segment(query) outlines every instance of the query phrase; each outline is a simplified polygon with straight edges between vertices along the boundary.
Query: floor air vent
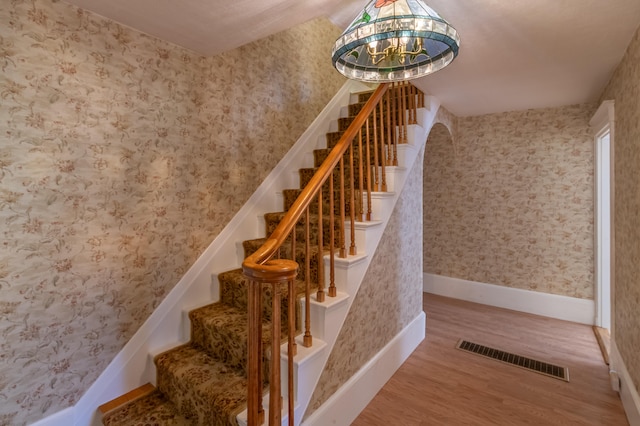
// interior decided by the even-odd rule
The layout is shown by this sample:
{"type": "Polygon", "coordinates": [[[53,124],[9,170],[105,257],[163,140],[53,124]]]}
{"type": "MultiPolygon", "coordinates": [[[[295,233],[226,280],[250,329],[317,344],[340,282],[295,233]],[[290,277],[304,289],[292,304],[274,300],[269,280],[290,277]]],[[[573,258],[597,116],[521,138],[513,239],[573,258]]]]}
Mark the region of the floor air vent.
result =
{"type": "Polygon", "coordinates": [[[493,348],[481,345],[464,340],[460,340],[455,348],[476,354],[510,364],[548,376],[569,382],[569,375],[568,368],[555,365],[503,351],[493,348]]]}

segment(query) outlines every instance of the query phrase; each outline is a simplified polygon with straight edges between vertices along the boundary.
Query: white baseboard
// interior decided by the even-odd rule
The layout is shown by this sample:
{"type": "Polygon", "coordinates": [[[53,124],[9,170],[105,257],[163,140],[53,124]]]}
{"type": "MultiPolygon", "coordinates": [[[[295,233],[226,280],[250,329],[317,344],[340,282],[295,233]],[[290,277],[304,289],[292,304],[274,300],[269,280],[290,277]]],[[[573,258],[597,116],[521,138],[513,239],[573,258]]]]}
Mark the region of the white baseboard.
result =
{"type": "Polygon", "coordinates": [[[591,300],[570,297],[476,282],[426,273],[424,273],[424,292],[523,312],[584,324],[593,325],[595,320],[595,302],[591,300]]]}
{"type": "Polygon", "coordinates": [[[350,425],[375,396],[378,392],[410,355],[425,337],[426,329],[426,315],[422,311],[417,317],[350,379],[320,407],[306,419],[302,421],[302,426],[350,425]]]}
{"type": "Polygon", "coordinates": [[[31,426],[67,426],[75,424],[75,407],[70,407],[47,417],[32,424],[31,426]]]}
{"type": "Polygon", "coordinates": [[[610,366],[610,370],[616,372],[620,380],[620,395],[627,418],[629,422],[630,426],[640,426],[640,396],[631,378],[624,362],[614,340],[611,341],[610,366]]]}

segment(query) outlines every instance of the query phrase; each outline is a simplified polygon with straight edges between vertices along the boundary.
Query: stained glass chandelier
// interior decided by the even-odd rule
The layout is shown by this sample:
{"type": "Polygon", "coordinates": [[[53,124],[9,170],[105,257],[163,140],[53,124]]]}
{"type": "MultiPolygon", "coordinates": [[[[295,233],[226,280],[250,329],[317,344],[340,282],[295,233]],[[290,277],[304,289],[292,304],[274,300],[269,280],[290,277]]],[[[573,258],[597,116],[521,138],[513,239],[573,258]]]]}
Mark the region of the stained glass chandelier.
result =
{"type": "Polygon", "coordinates": [[[449,65],[459,53],[460,39],[456,30],[421,0],[371,0],[335,43],[332,54],[333,65],[341,74],[351,79],[373,82],[385,82],[411,80],[433,73],[449,65]]]}

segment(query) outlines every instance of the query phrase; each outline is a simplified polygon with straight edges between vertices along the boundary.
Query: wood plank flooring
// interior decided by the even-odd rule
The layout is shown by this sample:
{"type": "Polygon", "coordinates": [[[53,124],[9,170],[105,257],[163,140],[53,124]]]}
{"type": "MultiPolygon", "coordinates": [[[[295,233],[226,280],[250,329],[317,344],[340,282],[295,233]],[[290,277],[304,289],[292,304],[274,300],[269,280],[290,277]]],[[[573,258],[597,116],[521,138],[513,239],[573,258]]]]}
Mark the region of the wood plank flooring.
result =
{"type": "Polygon", "coordinates": [[[608,371],[591,327],[563,321],[426,294],[423,303],[427,318],[427,337],[354,422],[355,426],[397,425],[410,426],[484,425],[501,426],[535,425],[628,426],[619,395],[611,390],[608,371]],[[455,345],[460,338],[569,368],[569,383],[456,349],[455,345]]]}

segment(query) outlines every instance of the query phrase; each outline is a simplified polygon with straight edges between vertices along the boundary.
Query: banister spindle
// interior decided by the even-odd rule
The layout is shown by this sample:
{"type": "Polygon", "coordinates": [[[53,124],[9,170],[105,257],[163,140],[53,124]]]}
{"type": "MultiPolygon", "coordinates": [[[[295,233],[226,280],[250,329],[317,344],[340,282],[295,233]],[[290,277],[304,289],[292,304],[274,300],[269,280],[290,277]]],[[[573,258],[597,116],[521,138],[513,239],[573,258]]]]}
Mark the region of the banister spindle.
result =
{"type": "Polygon", "coordinates": [[[261,425],[264,421],[264,411],[262,397],[263,378],[262,369],[262,356],[263,352],[262,329],[262,284],[253,280],[249,280],[248,285],[248,354],[247,358],[248,394],[247,406],[248,408],[248,426],[256,426],[261,425]]]}
{"type": "Polygon", "coordinates": [[[402,115],[401,113],[402,119],[403,131],[402,135],[403,135],[402,143],[407,143],[407,94],[406,96],[407,88],[407,83],[402,82],[401,85],[401,91],[402,111],[402,115]]]}
{"type": "Polygon", "coordinates": [[[378,139],[378,122],[377,108],[374,108],[372,113],[373,125],[373,170],[374,180],[373,191],[380,191],[380,175],[379,170],[378,139]]]}
{"type": "MultiPolygon", "coordinates": [[[[380,121],[379,136],[380,134],[379,143],[380,160],[381,172],[381,186],[380,190],[383,192],[387,192],[386,169],[386,163],[385,152],[386,154],[385,144],[384,119],[385,119],[383,107],[383,103],[381,101],[378,105],[380,121]]],[[[378,152],[378,148],[376,148],[376,152],[378,152]]]]}
{"type": "Polygon", "coordinates": [[[355,189],[355,176],[354,153],[354,144],[352,143],[349,148],[350,168],[350,177],[349,181],[350,197],[350,234],[351,240],[349,254],[354,256],[357,252],[355,240],[355,228],[356,212],[355,189]]]}
{"type": "Polygon", "coordinates": [[[393,150],[393,164],[397,166],[398,165],[397,154],[397,146],[400,142],[401,134],[401,125],[399,121],[400,117],[399,112],[399,86],[396,82],[394,85],[394,100],[393,105],[394,111],[393,118],[395,121],[393,129],[395,133],[394,135],[393,150]]]}
{"type": "Polygon", "coordinates": [[[335,282],[335,272],[334,268],[335,264],[334,256],[335,246],[335,228],[334,195],[334,174],[332,174],[329,180],[329,230],[329,263],[330,261],[329,270],[329,278],[328,297],[336,297],[337,293],[335,282]]]}
{"type": "Polygon", "coordinates": [[[295,323],[296,289],[295,278],[288,281],[288,347],[287,370],[288,413],[288,422],[289,426],[294,426],[294,411],[295,407],[294,394],[294,357],[297,353],[297,346],[295,340],[296,325],[295,323]]]}
{"type": "Polygon", "coordinates": [[[416,124],[417,122],[416,105],[416,101],[414,92],[414,86],[410,84],[408,84],[409,98],[409,124],[416,124]]]}
{"type": "Polygon", "coordinates": [[[361,222],[363,221],[363,217],[364,211],[363,212],[364,192],[364,167],[363,163],[364,159],[363,154],[363,140],[362,129],[360,129],[358,135],[358,145],[359,155],[358,159],[359,171],[358,177],[359,185],[358,212],[359,216],[358,220],[361,222]]]}
{"type": "Polygon", "coordinates": [[[403,143],[404,138],[403,133],[404,128],[403,125],[403,120],[402,97],[402,84],[398,82],[396,89],[396,102],[397,108],[396,108],[398,124],[398,139],[397,143],[399,144],[403,143]]]}
{"type": "Polygon", "coordinates": [[[391,95],[389,89],[385,94],[385,100],[386,114],[387,126],[386,124],[387,132],[387,151],[386,153],[387,163],[394,166],[398,165],[393,163],[392,149],[393,141],[392,116],[391,95]]]}
{"type": "MultiPolygon", "coordinates": [[[[321,186],[318,196],[318,228],[317,243],[318,247],[317,260],[318,280],[317,301],[321,303],[325,301],[324,280],[323,242],[323,191],[321,186]]],[[[332,179],[332,175],[328,178],[332,179]]]]}
{"type": "Polygon", "coordinates": [[[310,316],[310,299],[311,288],[310,277],[311,273],[310,269],[310,260],[311,256],[310,251],[310,220],[309,207],[307,207],[305,214],[305,333],[303,337],[303,346],[308,347],[312,347],[312,336],[310,332],[311,321],[310,316]]]}
{"type": "MultiPolygon", "coordinates": [[[[341,231],[340,236],[340,247],[339,258],[346,258],[345,235],[345,190],[344,155],[340,160],[340,207],[339,205],[340,213],[340,227],[341,231]]],[[[354,210],[353,201],[350,205],[350,210],[354,210]]],[[[351,160],[351,172],[353,169],[353,165],[351,160]]],[[[349,149],[352,154],[352,144],[349,149]]]]}
{"type": "Polygon", "coordinates": [[[271,343],[270,386],[269,417],[269,425],[281,425],[281,402],[282,398],[281,393],[281,386],[280,377],[281,373],[280,366],[281,318],[281,292],[280,283],[274,282],[271,286],[272,294],[271,343]]]}
{"type": "Polygon", "coordinates": [[[367,211],[366,220],[371,221],[372,214],[371,203],[371,194],[372,190],[371,179],[371,167],[370,144],[369,123],[369,118],[366,121],[366,177],[365,177],[367,184],[366,195],[367,193],[367,211]]]}

